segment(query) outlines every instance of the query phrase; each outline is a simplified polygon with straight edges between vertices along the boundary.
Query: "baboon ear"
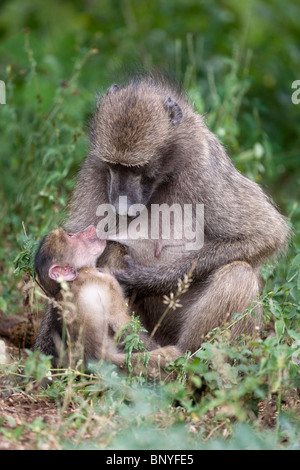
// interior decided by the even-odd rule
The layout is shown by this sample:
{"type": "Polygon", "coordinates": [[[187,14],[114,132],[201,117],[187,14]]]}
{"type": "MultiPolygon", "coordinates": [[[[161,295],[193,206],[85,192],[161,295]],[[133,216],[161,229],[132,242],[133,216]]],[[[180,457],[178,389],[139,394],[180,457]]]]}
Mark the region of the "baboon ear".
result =
{"type": "Polygon", "coordinates": [[[164,102],[164,108],[168,111],[170,118],[171,122],[174,124],[178,124],[182,119],[183,115],[181,107],[178,104],[175,100],[170,97],[167,97],[164,102]]]}
{"type": "Polygon", "coordinates": [[[76,269],[72,266],[66,265],[52,265],[49,270],[49,277],[57,282],[60,277],[69,282],[73,281],[77,277],[78,273],[76,269]]]}
{"type": "Polygon", "coordinates": [[[109,95],[114,93],[120,89],[118,85],[117,84],[113,84],[109,89],[108,87],[108,91],[107,89],[106,95],[109,95]]]}

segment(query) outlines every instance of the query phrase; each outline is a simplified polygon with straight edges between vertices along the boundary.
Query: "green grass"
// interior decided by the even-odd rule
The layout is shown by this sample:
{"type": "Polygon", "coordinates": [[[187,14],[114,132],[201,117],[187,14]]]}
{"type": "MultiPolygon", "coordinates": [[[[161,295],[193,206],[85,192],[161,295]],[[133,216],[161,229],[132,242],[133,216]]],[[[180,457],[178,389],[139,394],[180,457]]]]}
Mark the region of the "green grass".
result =
{"type": "MultiPolygon", "coordinates": [[[[34,1],[3,1],[0,18],[0,79],[6,82],[6,105],[0,105],[0,187],[1,275],[0,308],[6,314],[19,313],[41,315],[43,301],[31,279],[33,253],[42,235],[64,220],[66,206],[75,182],[76,173],[87,152],[87,125],[95,104],[95,93],[106,89],[121,69],[136,62],[145,65],[168,65],[183,82],[198,111],[206,114],[207,124],[220,138],[240,171],[261,184],[290,219],[294,234],[286,254],[263,268],[265,285],[261,300],[264,308],[265,333],[256,341],[243,337],[233,344],[228,343],[228,329],[215,331],[192,357],[188,354],[170,366],[179,376],[173,383],[150,383],[146,378],[121,375],[111,364],[94,365],[94,375],[87,377],[78,363],[68,370],[52,370],[52,383],[45,391],[38,386],[50,370],[49,358],[38,358],[31,351],[1,368],[1,377],[25,375],[25,388],[22,393],[26,403],[51,404],[55,406],[56,420],[45,420],[42,415],[28,419],[0,418],[0,435],[14,443],[28,439],[32,448],[199,449],[299,449],[300,426],[299,415],[300,300],[300,212],[298,192],[300,174],[297,162],[300,141],[298,127],[300,107],[291,104],[291,83],[298,78],[295,65],[298,60],[296,19],[299,15],[299,7],[296,1],[283,8],[276,1],[274,7],[259,1],[246,3],[247,9],[232,1],[225,7],[213,2],[198,7],[198,1],[167,2],[156,0],[150,7],[146,1],[105,2],[98,11],[91,2],[83,9],[78,2],[51,2],[51,11],[34,1]],[[281,24],[281,34],[274,34],[274,26],[281,24]]],[[[127,341],[129,360],[132,343],[127,341]]]]}

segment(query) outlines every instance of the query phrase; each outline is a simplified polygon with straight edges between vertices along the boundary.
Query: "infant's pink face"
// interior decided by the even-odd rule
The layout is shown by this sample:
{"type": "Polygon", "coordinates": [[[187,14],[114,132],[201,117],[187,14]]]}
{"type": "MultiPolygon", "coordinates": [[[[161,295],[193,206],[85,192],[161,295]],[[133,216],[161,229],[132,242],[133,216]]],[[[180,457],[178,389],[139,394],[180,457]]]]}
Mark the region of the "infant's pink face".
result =
{"type": "Polygon", "coordinates": [[[90,266],[95,265],[97,259],[103,252],[106,246],[106,240],[100,240],[97,236],[96,230],[94,226],[90,226],[83,231],[75,233],[66,233],[66,241],[70,249],[73,260],[71,260],[72,264],[76,266],[77,269],[84,266],[90,266]]]}

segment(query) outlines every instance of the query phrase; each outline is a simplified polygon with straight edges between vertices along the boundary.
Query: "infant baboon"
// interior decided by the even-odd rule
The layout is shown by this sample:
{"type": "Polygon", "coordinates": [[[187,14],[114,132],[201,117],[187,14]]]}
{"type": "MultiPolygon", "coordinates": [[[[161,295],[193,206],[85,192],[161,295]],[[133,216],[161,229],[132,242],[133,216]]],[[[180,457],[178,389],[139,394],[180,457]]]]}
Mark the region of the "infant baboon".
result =
{"type": "MultiPolygon", "coordinates": [[[[48,294],[55,299],[57,311],[55,316],[50,317],[52,324],[47,325],[47,317],[44,317],[35,345],[35,349],[45,349],[43,328],[47,327],[52,333],[50,337],[55,347],[54,351],[55,362],[60,359],[59,354],[63,332],[63,317],[66,322],[69,338],[73,344],[79,340],[83,346],[84,361],[104,359],[112,362],[121,367],[125,367],[125,355],[115,339],[124,327],[130,323],[130,319],[121,286],[115,278],[106,271],[102,271],[96,268],[96,260],[105,248],[106,242],[97,238],[95,227],[91,226],[79,233],[68,233],[62,227],[49,233],[44,239],[40,246],[35,259],[35,268],[41,285],[48,294]],[[70,298],[62,294],[60,281],[67,281],[69,286],[70,298]]],[[[174,347],[160,348],[151,340],[147,334],[140,332],[140,337],[152,351],[149,360],[149,377],[156,375],[160,365],[163,375],[163,369],[169,361],[180,356],[179,351],[174,347]]],[[[134,353],[132,359],[136,374],[140,373],[143,368],[138,353],[134,353]]]]}

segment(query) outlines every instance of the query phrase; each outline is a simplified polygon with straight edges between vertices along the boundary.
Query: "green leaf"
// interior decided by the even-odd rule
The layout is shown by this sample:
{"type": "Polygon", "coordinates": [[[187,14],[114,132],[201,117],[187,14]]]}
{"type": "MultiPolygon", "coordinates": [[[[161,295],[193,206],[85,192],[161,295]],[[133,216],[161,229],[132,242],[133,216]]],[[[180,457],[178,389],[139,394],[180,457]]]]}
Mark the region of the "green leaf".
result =
{"type": "Polygon", "coordinates": [[[275,329],[278,341],[281,339],[284,333],[285,329],[285,324],[284,320],[276,320],[275,325],[275,329]]]}
{"type": "Polygon", "coordinates": [[[1,296],[0,297],[0,310],[2,310],[5,314],[7,311],[7,303],[5,299],[1,296]]]}

